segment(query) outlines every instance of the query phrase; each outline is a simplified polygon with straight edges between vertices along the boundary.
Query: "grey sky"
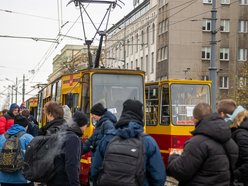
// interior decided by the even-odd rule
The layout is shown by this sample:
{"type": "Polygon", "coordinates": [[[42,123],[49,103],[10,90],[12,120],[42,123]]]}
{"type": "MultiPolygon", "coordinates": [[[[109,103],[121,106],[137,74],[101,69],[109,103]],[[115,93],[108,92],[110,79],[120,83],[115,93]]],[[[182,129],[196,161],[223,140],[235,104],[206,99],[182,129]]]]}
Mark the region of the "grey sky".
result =
{"type": "MultiPolygon", "coordinates": [[[[81,19],[78,19],[78,22],[74,24],[80,14],[79,9],[74,6],[74,2],[67,6],[66,5],[70,0],[0,0],[0,23],[1,27],[0,32],[0,52],[1,56],[0,63],[0,110],[6,98],[7,91],[6,87],[13,84],[17,76],[20,87],[23,74],[29,79],[26,87],[26,91],[31,93],[25,97],[27,98],[37,93],[37,91],[31,91],[32,90],[31,86],[35,85],[38,81],[44,83],[49,75],[52,71],[52,59],[58,54],[65,44],[84,44],[84,42],[80,40],[65,38],[61,41],[59,45],[50,42],[36,41],[35,38],[48,38],[55,39],[59,32],[75,37],[84,38],[81,19]],[[17,37],[32,37],[35,39],[29,39],[11,38],[12,36],[17,37]],[[3,81],[2,80],[9,77],[10,81],[3,81]],[[30,73],[30,70],[35,70],[35,74],[30,73]],[[65,25],[59,30],[59,29],[64,23],[65,25]],[[58,8],[58,4],[61,4],[60,8],[58,8]],[[57,20],[59,16],[61,20],[57,20]]],[[[111,13],[109,25],[110,26],[125,16],[132,8],[132,0],[122,0],[125,4],[122,9],[117,6],[111,13]]],[[[85,6],[95,23],[100,23],[101,20],[107,9],[108,5],[91,4],[89,5],[85,4],[85,6]]],[[[85,19],[86,25],[86,37],[91,38],[96,33],[90,21],[85,19]]],[[[21,94],[18,98],[18,105],[21,101],[21,94]]],[[[19,89],[21,93],[21,86],[19,89]]]]}

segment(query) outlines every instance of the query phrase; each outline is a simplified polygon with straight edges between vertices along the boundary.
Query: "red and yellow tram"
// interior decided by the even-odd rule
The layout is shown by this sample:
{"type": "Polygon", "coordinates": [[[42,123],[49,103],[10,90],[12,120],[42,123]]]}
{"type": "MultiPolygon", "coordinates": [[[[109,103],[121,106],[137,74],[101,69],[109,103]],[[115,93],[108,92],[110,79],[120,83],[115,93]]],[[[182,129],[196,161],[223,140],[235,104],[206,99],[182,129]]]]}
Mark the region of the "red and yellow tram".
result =
{"type": "Polygon", "coordinates": [[[201,102],[205,102],[210,104],[210,99],[211,81],[193,80],[164,80],[159,82],[146,83],[145,89],[146,99],[146,132],[152,136],[157,142],[160,148],[165,164],[167,164],[168,156],[171,151],[181,151],[186,140],[191,137],[190,131],[193,131],[194,125],[192,118],[193,109],[195,105],[201,102]]]}

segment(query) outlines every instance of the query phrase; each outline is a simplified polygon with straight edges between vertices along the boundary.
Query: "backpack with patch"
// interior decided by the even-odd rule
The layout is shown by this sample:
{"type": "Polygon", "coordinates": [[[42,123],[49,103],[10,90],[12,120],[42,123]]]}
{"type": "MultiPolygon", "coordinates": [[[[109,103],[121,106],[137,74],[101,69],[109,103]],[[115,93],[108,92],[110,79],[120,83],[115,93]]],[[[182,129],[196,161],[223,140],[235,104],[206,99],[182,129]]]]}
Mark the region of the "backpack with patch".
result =
{"type": "Polygon", "coordinates": [[[56,173],[56,168],[54,162],[56,157],[61,154],[62,150],[63,140],[65,134],[66,136],[66,132],[58,132],[53,134],[42,136],[38,136],[34,137],[27,147],[24,160],[25,162],[23,172],[24,177],[29,180],[31,181],[42,182],[47,182],[53,178],[53,177],[56,173]]]}
{"type": "Polygon", "coordinates": [[[143,186],[144,184],[145,173],[144,162],[144,153],[145,155],[144,146],[144,134],[139,134],[136,138],[132,138],[124,139],[118,136],[114,136],[110,141],[106,149],[103,162],[102,167],[99,172],[97,180],[97,185],[100,186],[110,186],[108,185],[115,186],[143,186]]]}
{"type": "Polygon", "coordinates": [[[4,144],[3,148],[0,154],[0,171],[5,172],[10,172],[8,173],[15,172],[21,170],[22,170],[24,163],[24,159],[23,155],[21,151],[20,141],[19,138],[26,133],[22,131],[14,135],[10,135],[7,133],[4,134],[6,140],[4,144]]]}

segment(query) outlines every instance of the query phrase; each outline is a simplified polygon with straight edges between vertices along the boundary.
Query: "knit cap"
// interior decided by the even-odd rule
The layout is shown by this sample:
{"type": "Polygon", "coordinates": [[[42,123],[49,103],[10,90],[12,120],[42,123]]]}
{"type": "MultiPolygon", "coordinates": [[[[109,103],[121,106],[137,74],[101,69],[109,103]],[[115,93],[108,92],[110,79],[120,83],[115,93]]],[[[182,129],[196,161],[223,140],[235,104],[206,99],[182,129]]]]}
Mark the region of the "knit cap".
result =
{"type": "Polygon", "coordinates": [[[87,114],[85,114],[81,111],[76,111],[73,116],[74,117],[72,117],[74,122],[80,127],[81,127],[88,124],[88,119],[86,115],[87,114]]]}
{"type": "Polygon", "coordinates": [[[91,113],[98,116],[102,116],[107,110],[108,109],[105,109],[101,103],[98,103],[94,105],[91,109],[91,113]]]}
{"type": "Polygon", "coordinates": [[[130,99],[126,100],[123,104],[123,109],[122,113],[129,112],[131,111],[132,112],[139,116],[142,120],[143,118],[143,105],[140,101],[136,100],[133,100],[130,99]]]}

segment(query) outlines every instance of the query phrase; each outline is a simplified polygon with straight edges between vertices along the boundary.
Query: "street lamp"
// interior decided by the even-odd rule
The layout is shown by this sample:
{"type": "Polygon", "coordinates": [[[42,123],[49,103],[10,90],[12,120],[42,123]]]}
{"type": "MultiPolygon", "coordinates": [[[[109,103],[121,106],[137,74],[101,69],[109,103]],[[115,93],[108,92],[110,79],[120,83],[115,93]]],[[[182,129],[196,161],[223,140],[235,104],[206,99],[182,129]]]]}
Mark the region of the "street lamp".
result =
{"type": "MultiPolygon", "coordinates": [[[[13,83],[12,87],[12,91],[13,93],[13,89],[15,86],[15,101],[17,104],[17,91],[18,89],[17,84],[18,80],[16,76],[16,82],[13,82],[15,81],[8,79],[10,78],[6,78],[4,79],[13,83]]],[[[13,94],[12,93],[12,98],[13,98],[13,94]]],[[[12,101],[13,104],[13,99],[12,101]]]]}

